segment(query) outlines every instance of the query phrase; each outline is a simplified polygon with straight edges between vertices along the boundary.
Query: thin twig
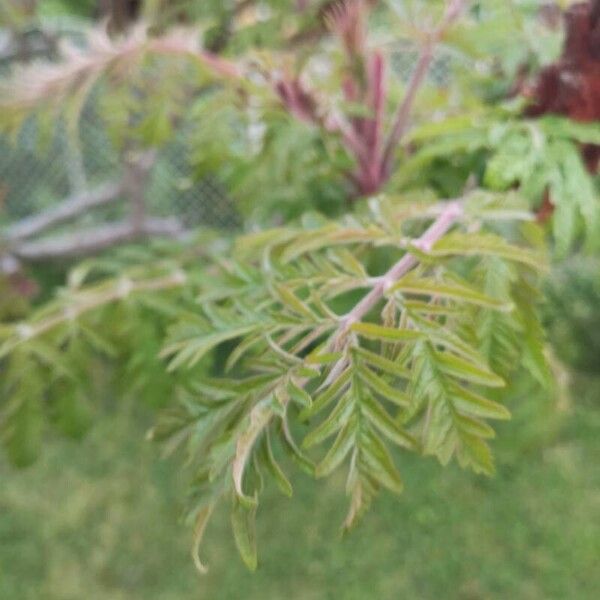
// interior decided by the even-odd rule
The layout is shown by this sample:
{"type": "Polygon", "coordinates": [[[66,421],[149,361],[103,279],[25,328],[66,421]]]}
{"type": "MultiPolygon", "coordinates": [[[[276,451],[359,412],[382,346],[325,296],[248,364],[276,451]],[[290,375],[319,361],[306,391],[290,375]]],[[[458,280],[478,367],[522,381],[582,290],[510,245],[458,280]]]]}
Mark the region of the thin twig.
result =
{"type": "Polygon", "coordinates": [[[31,262],[62,259],[87,256],[121,243],[134,241],[148,236],[162,236],[178,238],[184,236],[184,230],[180,222],[174,218],[166,219],[146,219],[140,224],[136,222],[124,221],[77,231],[61,236],[38,241],[24,242],[11,250],[12,255],[25,261],[31,262]]]}
{"type": "Polygon", "coordinates": [[[72,196],[63,201],[57,206],[39,214],[25,218],[9,227],[5,235],[9,242],[15,243],[41,233],[46,230],[87,212],[92,209],[117,201],[122,190],[122,184],[112,182],[89,191],[72,196]]]}
{"type": "MultiPolygon", "coordinates": [[[[418,263],[418,258],[413,254],[407,253],[381,277],[377,281],[369,293],[349,312],[341,319],[340,334],[346,333],[353,323],[360,321],[375,305],[395,283],[418,263]]],[[[423,235],[413,242],[412,246],[426,252],[430,251],[432,247],[456,222],[463,215],[462,201],[456,200],[447,203],[444,209],[423,235]]]]}
{"type": "MultiPolygon", "coordinates": [[[[184,232],[182,225],[177,219],[150,219],[146,217],[145,202],[145,190],[151,168],[155,159],[155,152],[145,152],[128,158],[122,180],[117,183],[111,182],[88,192],[77,194],[61,202],[58,206],[40,214],[26,218],[9,228],[5,235],[8,245],[8,254],[12,260],[11,265],[21,260],[30,262],[86,256],[118,244],[153,235],[175,237],[181,237],[184,232]],[[98,207],[117,201],[123,195],[127,197],[131,207],[129,220],[97,226],[92,229],[84,229],[41,240],[30,240],[35,236],[98,207]]],[[[4,259],[1,265],[2,271],[6,271],[8,262],[4,259]]]]}
{"type": "MultiPolygon", "coordinates": [[[[337,331],[330,339],[328,346],[328,351],[335,351],[339,349],[340,343],[348,333],[352,325],[362,320],[377,303],[382,299],[385,294],[397,281],[418,264],[418,257],[408,252],[398,261],[382,276],[376,279],[372,288],[348,313],[342,317],[337,331]]],[[[457,221],[463,214],[463,204],[459,199],[447,203],[444,209],[421,237],[413,241],[412,246],[426,252],[430,251],[433,246],[457,221]]],[[[341,375],[347,363],[346,357],[342,357],[333,367],[322,387],[328,386],[341,375]]]]}

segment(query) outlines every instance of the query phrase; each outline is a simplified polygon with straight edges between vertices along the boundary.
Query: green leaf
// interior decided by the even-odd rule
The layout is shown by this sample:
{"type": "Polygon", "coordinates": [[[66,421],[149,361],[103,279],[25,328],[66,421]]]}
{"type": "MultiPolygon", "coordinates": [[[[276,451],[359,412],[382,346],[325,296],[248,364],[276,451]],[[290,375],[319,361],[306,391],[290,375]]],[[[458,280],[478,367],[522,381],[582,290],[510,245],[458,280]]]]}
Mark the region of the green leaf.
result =
{"type": "Polygon", "coordinates": [[[216,399],[225,399],[238,397],[247,394],[259,392],[262,389],[278,379],[278,374],[267,373],[238,379],[216,378],[205,377],[191,383],[190,387],[193,391],[202,393],[216,399]]]}
{"type": "Polygon", "coordinates": [[[459,414],[454,417],[455,418],[463,436],[466,433],[473,436],[481,438],[495,438],[495,431],[486,423],[475,418],[459,414]]]}
{"type": "Polygon", "coordinates": [[[460,256],[497,256],[515,262],[524,264],[538,270],[544,270],[548,267],[543,256],[539,253],[523,247],[512,245],[499,236],[489,233],[449,233],[437,242],[428,254],[435,257],[460,256]]]}
{"type": "Polygon", "coordinates": [[[461,439],[461,444],[458,449],[458,460],[460,465],[464,467],[469,466],[477,473],[481,473],[489,475],[493,474],[494,470],[493,458],[489,446],[479,437],[463,432],[461,439]]]}
{"type": "Polygon", "coordinates": [[[382,371],[397,377],[405,379],[410,379],[411,375],[409,370],[398,362],[393,361],[386,358],[361,347],[356,347],[352,349],[353,355],[360,356],[363,361],[376,368],[382,371]]]}
{"type": "Polygon", "coordinates": [[[417,449],[418,445],[414,437],[404,430],[396,423],[382,406],[373,398],[366,394],[361,399],[360,403],[362,412],[371,423],[384,435],[393,442],[399,446],[413,450],[417,449]]]}
{"type": "Polygon", "coordinates": [[[316,397],[311,407],[306,409],[301,412],[300,419],[305,420],[317,414],[329,405],[339,394],[343,392],[345,388],[348,384],[351,376],[351,370],[347,369],[323,392],[316,397]]]}
{"type": "Polygon", "coordinates": [[[361,461],[367,466],[369,475],[374,478],[385,487],[394,493],[399,494],[403,491],[403,483],[390,454],[384,443],[372,432],[366,432],[361,434],[360,443],[360,453],[361,461]]]}
{"type": "Polygon", "coordinates": [[[206,574],[208,570],[205,564],[201,560],[199,556],[199,552],[205,530],[213,510],[213,505],[210,504],[200,509],[197,514],[194,529],[192,550],[191,552],[194,563],[198,571],[202,574],[206,574]]]}
{"type": "Polygon", "coordinates": [[[289,243],[281,254],[281,259],[284,264],[296,259],[303,254],[328,246],[328,238],[336,233],[340,228],[335,224],[332,223],[315,231],[304,232],[293,241],[289,243]]]}
{"type": "Polygon", "coordinates": [[[351,228],[341,227],[336,224],[331,224],[325,226],[318,230],[306,233],[287,246],[280,256],[283,263],[288,263],[309,252],[321,249],[325,247],[330,248],[334,246],[361,243],[372,243],[385,236],[385,232],[373,226],[366,228],[351,228]]]}
{"type": "Polygon", "coordinates": [[[322,365],[330,364],[339,360],[342,356],[342,352],[331,352],[321,353],[321,349],[317,349],[305,358],[305,363],[309,364],[322,365]]]}
{"type": "Polygon", "coordinates": [[[316,315],[312,311],[306,304],[302,301],[287,287],[281,284],[273,283],[272,288],[277,298],[282,304],[293,312],[298,314],[313,321],[317,319],[316,315]]]}
{"type": "Polygon", "coordinates": [[[315,466],[311,460],[299,449],[292,435],[285,417],[281,419],[282,427],[283,436],[281,438],[283,448],[297,465],[306,473],[311,477],[315,477],[315,466]]]}
{"type": "Polygon", "coordinates": [[[288,382],[287,390],[291,399],[296,402],[303,407],[308,408],[312,405],[312,401],[311,396],[307,393],[305,389],[296,385],[293,381],[288,382]]]}
{"type": "Polygon", "coordinates": [[[319,377],[321,373],[318,369],[314,369],[303,365],[297,368],[296,372],[298,376],[309,379],[313,379],[319,377]]]}
{"type": "Polygon", "coordinates": [[[411,405],[409,397],[403,392],[392,387],[374,373],[367,367],[363,365],[357,366],[357,372],[362,381],[364,381],[370,389],[396,405],[405,408],[411,405]]]}
{"type": "Polygon", "coordinates": [[[284,495],[291,497],[293,492],[291,484],[276,460],[273,453],[270,437],[270,433],[268,429],[262,441],[262,453],[264,462],[269,472],[284,495]]]}
{"type": "Polygon", "coordinates": [[[336,439],[324,458],[316,467],[315,475],[319,478],[327,476],[337,468],[346,457],[354,445],[355,441],[357,426],[356,418],[352,417],[339,433],[336,439]]]}
{"type": "Polygon", "coordinates": [[[406,309],[407,311],[418,314],[431,315],[454,315],[460,313],[461,307],[454,305],[442,304],[434,304],[428,301],[408,300],[404,300],[402,304],[406,309]]]}
{"type": "Polygon", "coordinates": [[[371,339],[398,342],[413,342],[423,338],[425,336],[418,331],[411,329],[392,328],[370,323],[357,322],[351,325],[351,330],[359,334],[364,337],[371,339]]]}
{"type": "Polygon", "coordinates": [[[264,340],[263,334],[258,334],[253,336],[249,336],[239,342],[228,357],[225,364],[225,372],[231,371],[235,365],[239,362],[244,355],[248,353],[251,349],[264,340]]]}
{"type": "Polygon", "coordinates": [[[351,394],[347,393],[338,403],[327,418],[308,434],[303,441],[303,448],[309,448],[322,442],[343,427],[348,421],[354,409],[354,404],[351,394]]]}
{"type": "Polygon", "coordinates": [[[215,347],[225,341],[246,335],[259,327],[256,325],[248,325],[224,331],[220,331],[213,333],[202,333],[198,331],[190,332],[190,336],[185,339],[167,345],[160,353],[160,358],[164,358],[175,355],[169,363],[168,368],[170,372],[185,364],[191,367],[201,360],[205,355],[215,347]]]}
{"type": "Polygon", "coordinates": [[[235,542],[241,557],[243,561],[249,570],[255,571],[257,566],[256,527],[256,505],[249,506],[239,501],[236,496],[233,501],[233,505],[231,513],[231,521],[235,542]]]}
{"type": "MultiPolygon", "coordinates": [[[[487,368],[478,350],[465,341],[449,328],[432,320],[425,319],[411,314],[410,319],[429,340],[431,342],[455,353],[476,364],[480,364],[484,369],[487,368]]],[[[486,314],[496,315],[505,317],[505,313],[499,313],[496,311],[485,311],[486,314]]]]}
{"type": "Polygon", "coordinates": [[[577,234],[577,227],[578,221],[577,208],[575,204],[570,202],[557,190],[557,186],[552,186],[552,196],[562,198],[562,201],[556,205],[553,213],[552,224],[553,236],[556,243],[557,253],[559,257],[564,259],[573,244],[577,234]]]}
{"type": "Polygon", "coordinates": [[[447,352],[436,352],[435,357],[440,369],[448,374],[472,383],[492,387],[505,387],[505,381],[500,377],[491,371],[485,369],[480,366],[447,352]]]}
{"type": "Polygon", "coordinates": [[[465,285],[455,283],[439,282],[432,279],[409,277],[405,277],[397,282],[390,290],[391,293],[397,291],[419,295],[424,295],[437,298],[446,298],[465,302],[489,308],[506,311],[511,310],[512,306],[508,303],[495,299],[477,291],[465,285]]]}
{"type": "Polygon", "coordinates": [[[351,251],[346,248],[343,247],[339,248],[333,248],[327,253],[331,260],[344,269],[348,273],[357,277],[366,279],[368,275],[363,265],[355,256],[351,251]]]}
{"type": "Polygon", "coordinates": [[[457,409],[462,412],[473,416],[494,419],[506,420],[511,418],[511,415],[507,408],[476,393],[461,386],[453,385],[451,389],[454,404],[457,409]]]}
{"type": "Polygon", "coordinates": [[[244,494],[242,486],[243,475],[250,455],[255,442],[264,429],[269,423],[273,415],[272,409],[264,402],[255,406],[250,413],[250,423],[246,430],[241,433],[237,440],[235,455],[232,465],[232,473],[235,490],[241,502],[249,504],[254,503],[256,500],[244,494]]]}

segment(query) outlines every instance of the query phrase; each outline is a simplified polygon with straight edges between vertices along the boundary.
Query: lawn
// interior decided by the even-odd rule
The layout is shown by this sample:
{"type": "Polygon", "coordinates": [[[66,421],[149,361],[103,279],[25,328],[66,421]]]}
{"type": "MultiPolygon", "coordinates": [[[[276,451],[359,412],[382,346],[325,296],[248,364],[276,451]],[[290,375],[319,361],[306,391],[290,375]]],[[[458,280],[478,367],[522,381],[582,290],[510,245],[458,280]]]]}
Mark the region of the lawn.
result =
{"type": "Polygon", "coordinates": [[[344,539],[338,534],[344,508],[342,476],[332,485],[320,485],[298,476],[292,501],[271,490],[261,504],[259,516],[259,570],[253,575],[245,570],[233,546],[226,514],[219,514],[209,528],[203,554],[211,568],[207,577],[198,576],[189,557],[189,530],[180,524],[184,482],[175,478],[177,471],[168,461],[157,461],[157,449],[142,439],[149,418],[135,411],[124,417],[122,411],[103,416],[82,443],[51,439],[40,462],[20,473],[0,461],[0,599],[15,600],[186,600],[265,600],[464,599],[596,599],[600,588],[600,427],[599,382],[584,381],[577,386],[570,403],[554,404],[521,391],[511,405],[516,419],[502,426],[495,446],[499,470],[494,478],[479,477],[455,468],[441,469],[435,462],[408,456],[401,461],[406,490],[402,497],[381,496],[360,526],[344,539]]]}

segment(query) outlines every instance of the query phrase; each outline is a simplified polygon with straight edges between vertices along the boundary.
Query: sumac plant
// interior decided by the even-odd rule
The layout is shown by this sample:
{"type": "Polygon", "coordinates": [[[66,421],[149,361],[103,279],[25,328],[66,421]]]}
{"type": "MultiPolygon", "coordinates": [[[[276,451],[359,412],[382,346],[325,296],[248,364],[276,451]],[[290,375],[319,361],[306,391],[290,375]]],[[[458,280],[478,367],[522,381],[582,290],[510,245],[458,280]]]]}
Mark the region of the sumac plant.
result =
{"type": "MultiPolygon", "coordinates": [[[[402,86],[390,75],[384,35],[368,36],[369,28],[392,18],[378,2],[349,0],[316,7],[314,2],[298,2],[284,14],[277,3],[239,3],[263,8],[253,28],[231,15],[231,35],[218,54],[203,45],[201,31],[138,27],[118,39],[93,31],[87,45],[69,49],[61,62],[27,67],[10,84],[3,120],[15,129],[30,113],[52,115],[65,106],[76,113],[94,85],[104,102],[108,126],[123,133],[123,146],[156,145],[171,128],[191,126],[186,106],[200,115],[203,144],[194,149],[200,163],[203,150],[224,156],[210,164],[234,188],[240,168],[246,182],[235,188],[242,206],[246,190],[255,204],[274,202],[275,174],[284,160],[290,181],[301,171],[303,176],[294,192],[299,206],[304,194],[333,192],[344,200],[334,212],[309,210],[274,227],[252,216],[246,231],[230,237],[192,234],[82,263],[73,270],[65,287],[22,322],[7,322],[0,328],[2,383],[0,426],[5,447],[16,463],[27,464],[38,453],[47,421],[71,433],[85,424],[95,363],[111,360],[124,393],[148,399],[163,408],[149,437],[184,455],[191,482],[189,514],[194,527],[194,558],[200,571],[199,546],[213,510],[228,505],[235,541],[244,561],[252,570],[257,564],[255,521],[264,485],[274,483],[286,495],[293,494],[288,471],[297,467],[319,479],[343,470],[350,504],[342,526],[351,529],[380,491],[402,492],[402,464],[408,453],[435,457],[444,465],[453,460],[478,473],[491,474],[495,467],[489,443],[494,421],[509,418],[503,394],[517,373],[548,385],[543,332],[537,313],[538,280],[545,267],[544,236],[527,200],[516,190],[483,190],[481,174],[473,173],[451,198],[436,195],[434,186],[401,188],[395,175],[412,150],[403,145],[413,122],[415,104],[437,50],[459,25],[476,29],[478,11],[465,0],[419,4],[418,55],[412,77],[402,86]],[[248,39],[262,40],[274,22],[276,40],[249,51],[248,39]],[[301,142],[304,151],[278,156],[283,134],[288,149],[301,142]]],[[[305,207],[320,207],[307,198],[305,207]]]]}

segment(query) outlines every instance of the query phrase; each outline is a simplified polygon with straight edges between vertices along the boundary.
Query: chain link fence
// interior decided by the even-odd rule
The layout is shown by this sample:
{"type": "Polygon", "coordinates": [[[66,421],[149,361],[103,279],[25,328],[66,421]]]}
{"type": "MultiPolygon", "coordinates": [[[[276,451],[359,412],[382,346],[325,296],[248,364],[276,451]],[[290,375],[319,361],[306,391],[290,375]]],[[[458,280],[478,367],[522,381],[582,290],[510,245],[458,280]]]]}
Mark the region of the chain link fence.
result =
{"type": "MultiPolygon", "coordinates": [[[[0,220],[9,223],[51,207],[70,195],[120,177],[119,154],[110,142],[101,122],[92,110],[85,110],[81,116],[79,143],[74,144],[67,134],[64,124],[58,123],[51,139],[40,149],[34,122],[27,123],[14,142],[0,136],[0,220]]],[[[156,216],[177,216],[187,228],[202,225],[218,228],[232,228],[240,223],[232,201],[216,180],[210,176],[197,181],[192,177],[193,169],[186,159],[188,155],[182,142],[177,140],[161,149],[157,157],[147,187],[147,206],[149,214],[156,216]]]]}

